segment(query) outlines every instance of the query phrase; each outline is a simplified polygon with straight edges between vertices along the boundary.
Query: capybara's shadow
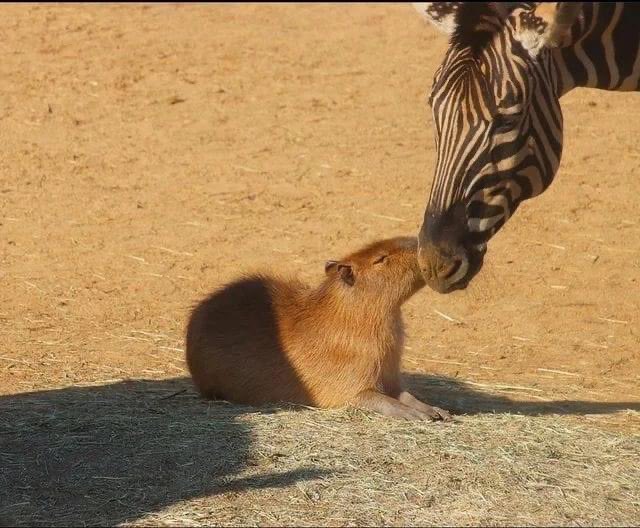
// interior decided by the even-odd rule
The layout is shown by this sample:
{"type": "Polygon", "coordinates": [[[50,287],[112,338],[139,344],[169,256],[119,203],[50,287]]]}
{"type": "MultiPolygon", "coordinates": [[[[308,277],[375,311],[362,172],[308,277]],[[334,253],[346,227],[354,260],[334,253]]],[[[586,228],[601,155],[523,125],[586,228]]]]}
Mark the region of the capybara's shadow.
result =
{"type": "Polygon", "coordinates": [[[457,414],[507,413],[534,416],[550,414],[558,414],[565,415],[604,414],[627,410],[640,411],[640,401],[600,402],[568,400],[544,401],[515,401],[507,397],[481,392],[475,389],[461,380],[444,376],[437,376],[414,373],[404,373],[404,378],[407,388],[418,398],[428,403],[445,409],[457,414]]]}
{"type": "MultiPolygon", "coordinates": [[[[239,476],[251,459],[251,433],[246,422],[238,419],[245,412],[269,413],[279,408],[275,406],[255,408],[201,400],[187,377],[159,381],[135,380],[99,386],[69,388],[20,394],[0,397],[0,526],[26,526],[113,525],[138,519],[182,500],[253,488],[284,487],[297,481],[316,478],[324,474],[322,470],[308,468],[256,476],[239,476]]],[[[640,410],[639,402],[589,402],[585,401],[517,402],[505,397],[481,393],[457,379],[419,374],[405,374],[406,386],[420,399],[461,414],[508,413],[529,415],[607,413],[628,409],[640,410]]]]}
{"type": "MultiPolygon", "coordinates": [[[[251,408],[202,400],[195,394],[190,380],[185,377],[159,381],[135,380],[101,386],[75,387],[0,397],[0,526],[47,526],[114,525],[139,518],[150,512],[156,512],[178,501],[243,489],[287,486],[296,481],[319,477],[324,471],[304,468],[292,471],[256,476],[238,476],[250,461],[251,432],[246,422],[237,419],[251,408]]],[[[261,408],[259,412],[270,412],[270,408],[261,408]]]]}

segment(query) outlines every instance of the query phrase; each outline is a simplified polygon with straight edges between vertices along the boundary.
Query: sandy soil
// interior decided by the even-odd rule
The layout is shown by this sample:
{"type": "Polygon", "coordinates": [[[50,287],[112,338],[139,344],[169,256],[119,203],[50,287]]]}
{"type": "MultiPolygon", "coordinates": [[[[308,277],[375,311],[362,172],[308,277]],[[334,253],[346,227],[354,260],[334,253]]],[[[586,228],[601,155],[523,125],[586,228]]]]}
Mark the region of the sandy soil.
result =
{"type": "MultiPolygon", "coordinates": [[[[378,237],[417,233],[432,177],[434,158],[432,119],[424,101],[447,42],[406,5],[6,6],[0,7],[0,141],[0,394],[6,395],[131,379],[160,379],[184,376],[183,331],[190,306],[206,292],[240,272],[264,268],[297,274],[312,282],[322,277],[324,262],[378,237]]],[[[409,336],[405,366],[410,373],[441,376],[496,396],[546,405],[548,412],[568,412],[586,426],[636,431],[640,423],[640,153],[638,146],[640,96],[580,89],[564,97],[565,152],[556,183],[542,196],[524,205],[491,243],[484,270],[468,290],[443,297],[425,289],[405,307],[409,336]]]]}

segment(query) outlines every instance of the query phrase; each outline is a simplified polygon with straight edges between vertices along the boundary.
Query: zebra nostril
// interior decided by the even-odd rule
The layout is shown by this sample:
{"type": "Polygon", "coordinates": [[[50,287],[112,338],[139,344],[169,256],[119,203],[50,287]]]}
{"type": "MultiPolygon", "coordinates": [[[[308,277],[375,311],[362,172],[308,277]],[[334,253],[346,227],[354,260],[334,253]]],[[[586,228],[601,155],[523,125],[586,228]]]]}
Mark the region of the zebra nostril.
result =
{"type": "Polygon", "coordinates": [[[428,266],[423,266],[420,268],[422,274],[425,279],[429,281],[433,280],[436,275],[434,272],[435,271],[432,266],[426,265],[428,266]]]}
{"type": "Polygon", "coordinates": [[[462,248],[440,247],[431,243],[427,243],[418,248],[418,258],[419,268],[424,279],[430,286],[438,291],[445,291],[454,283],[455,283],[466,274],[466,258],[463,252],[462,248]]]}
{"type": "Polygon", "coordinates": [[[460,268],[462,264],[462,260],[456,258],[443,267],[439,270],[438,277],[445,280],[448,279],[456,274],[460,268]]]}

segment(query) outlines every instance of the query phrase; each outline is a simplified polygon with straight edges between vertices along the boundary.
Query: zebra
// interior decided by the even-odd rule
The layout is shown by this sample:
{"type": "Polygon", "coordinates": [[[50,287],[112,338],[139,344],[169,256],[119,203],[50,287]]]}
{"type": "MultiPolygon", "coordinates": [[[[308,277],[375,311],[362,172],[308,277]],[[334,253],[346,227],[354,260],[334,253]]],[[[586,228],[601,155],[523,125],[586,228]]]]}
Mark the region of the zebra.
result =
{"type": "Polygon", "coordinates": [[[539,195],[551,184],[560,164],[563,134],[560,97],[576,87],[590,87],[608,90],[631,91],[640,90],[640,2],[616,3],[547,2],[531,3],[437,2],[412,4],[426,19],[449,36],[449,45],[443,61],[436,71],[429,100],[434,119],[436,154],[435,173],[419,236],[418,260],[427,285],[442,294],[465,288],[482,267],[489,240],[515,212],[521,202],[539,195]]]}

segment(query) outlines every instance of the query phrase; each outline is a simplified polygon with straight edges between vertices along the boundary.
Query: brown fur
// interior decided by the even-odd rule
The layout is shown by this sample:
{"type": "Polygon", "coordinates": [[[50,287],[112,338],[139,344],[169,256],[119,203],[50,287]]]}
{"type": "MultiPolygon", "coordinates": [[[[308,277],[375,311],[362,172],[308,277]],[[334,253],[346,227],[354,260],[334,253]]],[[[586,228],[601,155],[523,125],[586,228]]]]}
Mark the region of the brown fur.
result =
{"type": "Polygon", "coordinates": [[[315,289],[298,282],[264,275],[242,278],[216,291],[194,309],[187,330],[186,359],[195,385],[205,397],[257,405],[267,403],[288,402],[326,408],[353,405],[375,410],[384,414],[409,418],[448,419],[448,413],[420,402],[401,389],[400,364],[404,333],[400,306],[425,284],[417,262],[417,242],[415,238],[399,237],[373,243],[339,261],[329,261],[326,266],[326,279],[315,289]]]}

